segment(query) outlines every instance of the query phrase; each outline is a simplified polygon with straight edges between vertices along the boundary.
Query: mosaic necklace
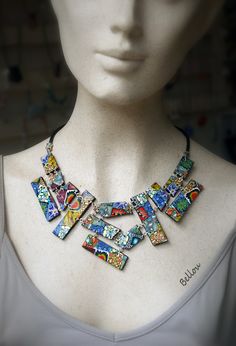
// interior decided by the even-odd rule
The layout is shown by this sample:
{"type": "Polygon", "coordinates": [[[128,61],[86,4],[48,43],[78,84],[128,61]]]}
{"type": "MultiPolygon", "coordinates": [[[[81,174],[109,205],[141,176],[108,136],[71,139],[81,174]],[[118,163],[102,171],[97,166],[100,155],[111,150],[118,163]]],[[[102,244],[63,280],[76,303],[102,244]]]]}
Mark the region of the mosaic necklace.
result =
{"type": "Polygon", "coordinates": [[[60,239],[64,239],[75,225],[78,221],[85,228],[94,233],[88,234],[82,245],[82,247],[113,266],[118,269],[122,270],[126,264],[129,257],[123,251],[137,246],[143,240],[146,235],[153,246],[159,245],[167,242],[168,238],[162,226],[157,217],[158,212],[163,212],[173,220],[177,222],[181,220],[192,203],[203,189],[203,186],[195,180],[190,179],[184,187],[183,182],[187,177],[191,171],[194,163],[190,158],[190,138],[184,130],[176,126],[174,126],[186,136],[186,149],[176,167],[164,185],[162,186],[155,182],[144,191],[135,195],[130,198],[130,202],[124,201],[95,203],[95,198],[89,191],[85,190],[81,193],[79,189],[73,184],[65,181],[56,159],[52,152],[53,148],[53,140],[56,133],[66,124],[63,124],[54,131],[46,145],[46,149],[47,153],[41,157],[41,162],[46,174],[30,182],[46,219],[49,222],[57,217],[68,208],[67,212],[54,229],[52,233],[60,239]],[[133,225],[127,232],[125,232],[104,219],[124,216],[135,213],[137,214],[142,223],[133,225]],[[116,247],[110,245],[98,237],[101,236],[113,241],[116,247]],[[84,218],[82,218],[83,214],[88,210],[91,205],[94,211],[84,218]],[[171,197],[175,197],[173,201],[169,202],[171,197]],[[151,200],[154,204],[152,207],[151,200]]]}

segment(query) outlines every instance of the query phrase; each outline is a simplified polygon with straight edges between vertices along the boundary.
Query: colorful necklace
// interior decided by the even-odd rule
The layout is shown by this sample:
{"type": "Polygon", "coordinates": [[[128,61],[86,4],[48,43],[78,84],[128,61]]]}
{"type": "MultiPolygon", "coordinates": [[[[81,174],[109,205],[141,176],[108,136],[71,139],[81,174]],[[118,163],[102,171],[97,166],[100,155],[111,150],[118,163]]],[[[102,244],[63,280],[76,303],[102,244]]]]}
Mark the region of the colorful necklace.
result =
{"type": "Polygon", "coordinates": [[[45,171],[46,175],[33,180],[31,184],[47,221],[51,221],[57,217],[68,208],[67,212],[54,229],[52,233],[62,240],[66,237],[77,222],[94,233],[89,233],[81,246],[86,249],[104,261],[121,270],[123,269],[129,257],[122,251],[129,250],[136,246],[147,236],[153,246],[165,243],[169,240],[162,226],[157,217],[157,212],[163,212],[173,220],[178,222],[182,219],[189,207],[198,196],[203,189],[203,186],[195,180],[190,179],[184,187],[183,182],[187,177],[191,171],[194,163],[190,158],[190,138],[184,130],[176,126],[174,126],[186,136],[186,149],[173,172],[164,185],[162,186],[155,182],[146,190],[131,197],[129,202],[126,201],[95,203],[95,198],[89,191],[85,190],[81,193],[77,187],[70,182],[65,182],[63,175],[55,157],[52,152],[53,148],[53,140],[56,134],[66,124],[63,124],[54,131],[46,145],[47,154],[41,157],[41,161],[45,171]],[[135,211],[142,222],[133,226],[126,232],[106,221],[103,219],[133,214],[135,211]],[[99,236],[112,240],[119,249],[112,246],[100,239],[99,236]],[[94,211],[83,219],[81,218],[91,205],[94,211]],[[171,197],[175,197],[171,204],[169,200],[171,197]],[[150,203],[149,198],[156,205],[154,206],[150,203]],[[55,194],[55,198],[51,194],[55,194]]]}

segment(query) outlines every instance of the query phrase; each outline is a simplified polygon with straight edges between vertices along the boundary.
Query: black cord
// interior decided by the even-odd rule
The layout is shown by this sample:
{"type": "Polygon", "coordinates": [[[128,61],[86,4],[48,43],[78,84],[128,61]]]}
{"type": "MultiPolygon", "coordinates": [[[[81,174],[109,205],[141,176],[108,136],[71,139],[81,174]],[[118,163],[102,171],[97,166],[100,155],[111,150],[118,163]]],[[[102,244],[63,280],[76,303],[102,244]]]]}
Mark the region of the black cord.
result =
{"type": "Polygon", "coordinates": [[[55,129],[50,137],[49,142],[50,143],[52,144],[53,142],[53,140],[57,132],[67,124],[65,122],[64,124],[55,129]]]}
{"type": "Polygon", "coordinates": [[[190,151],[190,138],[188,134],[181,128],[177,126],[174,126],[179,130],[185,135],[187,143],[186,144],[186,150],[185,150],[188,154],[190,151]]]}
{"type": "MultiPolygon", "coordinates": [[[[177,126],[175,126],[178,130],[182,132],[186,138],[186,150],[185,150],[188,154],[190,151],[190,138],[188,134],[181,128],[177,126]]],[[[53,140],[57,132],[67,124],[65,123],[63,124],[54,130],[49,140],[49,141],[52,145],[53,141],[53,140]]]]}

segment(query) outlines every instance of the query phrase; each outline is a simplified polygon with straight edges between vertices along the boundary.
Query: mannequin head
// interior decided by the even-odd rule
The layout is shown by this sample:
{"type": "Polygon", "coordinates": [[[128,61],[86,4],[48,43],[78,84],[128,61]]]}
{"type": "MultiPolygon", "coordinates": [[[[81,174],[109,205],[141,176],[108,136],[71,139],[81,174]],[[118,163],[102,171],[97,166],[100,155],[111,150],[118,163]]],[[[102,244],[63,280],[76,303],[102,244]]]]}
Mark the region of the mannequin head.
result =
{"type": "Polygon", "coordinates": [[[160,92],[175,74],[183,61],[187,53],[193,46],[208,30],[223,4],[225,0],[85,0],[51,0],[52,5],[58,21],[59,29],[63,52],[68,66],[75,77],[78,81],[78,85],[83,87],[91,94],[102,101],[121,105],[130,104],[142,100],[160,92]],[[117,52],[106,52],[113,49],[117,52]]]}

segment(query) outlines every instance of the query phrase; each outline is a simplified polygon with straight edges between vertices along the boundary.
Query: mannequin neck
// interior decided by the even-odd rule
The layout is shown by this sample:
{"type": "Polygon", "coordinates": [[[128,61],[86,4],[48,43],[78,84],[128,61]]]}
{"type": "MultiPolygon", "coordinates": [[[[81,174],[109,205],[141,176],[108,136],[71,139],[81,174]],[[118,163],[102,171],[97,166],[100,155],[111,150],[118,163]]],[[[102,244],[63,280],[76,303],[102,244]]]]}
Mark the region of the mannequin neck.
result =
{"type": "Polygon", "coordinates": [[[157,178],[163,175],[163,179],[167,179],[184,151],[186,143],[185,138],[169,119],[163,100],[162,92],[140,102],[127,105],[108,104],[94,97],[80,86],[78,90],[76,103],[70,119],[55,137],[54,144],[55,150],[63,161],[63,165],[75,165],[74,169],[80,170],[82,163],[86,161],[86,172],[93,172],[91,179],[91,185],[98,181],[107,185],[107,189],[111,191],[115,181],[120,181],[124,189],[131,188],[135,182],[139,185],[143,183],[147,188],[147,181],[150,181],[153,169],[158,165],[158,172],[153,173],[157,178]]]}

